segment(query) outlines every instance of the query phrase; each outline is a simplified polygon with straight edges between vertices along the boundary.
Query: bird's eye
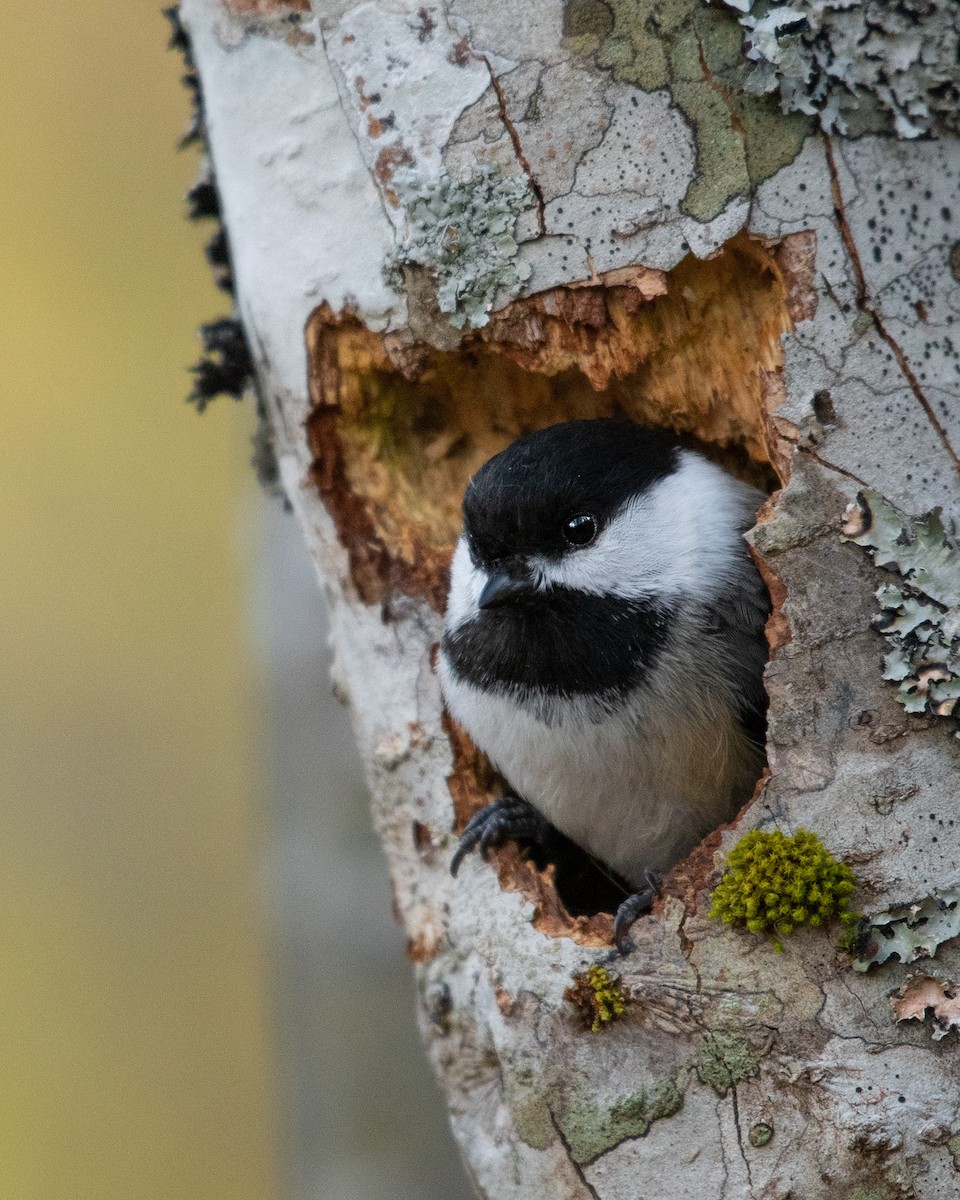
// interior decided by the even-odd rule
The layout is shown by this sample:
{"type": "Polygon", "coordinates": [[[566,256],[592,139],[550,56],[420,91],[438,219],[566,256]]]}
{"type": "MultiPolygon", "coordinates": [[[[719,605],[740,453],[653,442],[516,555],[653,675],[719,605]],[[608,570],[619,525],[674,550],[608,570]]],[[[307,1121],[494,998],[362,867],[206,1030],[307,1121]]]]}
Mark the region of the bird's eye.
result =
{"type": "Polygon", "coordinates": [[[565,521],[562,527],[563,536],[570,545],[577,547],[582,547],[591,543],[596,537],[598,530],[598,523],[595,517],[589,514],[578,514],[565,521]]]}

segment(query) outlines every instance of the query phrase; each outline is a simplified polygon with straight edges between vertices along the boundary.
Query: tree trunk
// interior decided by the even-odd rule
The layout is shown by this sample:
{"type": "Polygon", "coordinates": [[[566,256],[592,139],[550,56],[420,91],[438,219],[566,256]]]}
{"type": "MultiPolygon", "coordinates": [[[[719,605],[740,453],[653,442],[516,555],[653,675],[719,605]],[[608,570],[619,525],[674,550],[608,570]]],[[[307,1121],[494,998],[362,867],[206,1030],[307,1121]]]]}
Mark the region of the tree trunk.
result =
{"type": "Polygon", "coordinates": [[[932,684],[915,652],[898,686],[881,677],[885,640],[871,625],[880,583],[904,583],[929,526],[903,533],[880,495],[905,513],[958,512],[958,320],[960,289],[957,8],[949,1],[833,11],[821,0],[751,12],[750,0],[712,7],[701,0],[452,0],[446,8],[416,0],[343,1],[184,0],[182,14],[202,83],[208,142],[259,392],[269,412],[282,480],[331,601],[337,684],[348,696],[420,988],[423,1032],[477,1191],[488,1197],[886,1198],[960,1195],[960,1082],[952,1004],[960,926],[954,687],[960,566],[942,558],[943,588],[927,590],[948,651],[932,684]],[[625,414],[697,437],[738,473],[775,491],[750,538],[772,592],[768,773],[735,824],[713,835],[670,875],[653,915],[634,926],[635,951],[621,962],[610,954],[610,914],[567,914],[547,873],[507,847],[448,874],[458,828],[491,794],[490,770],[444,715],[433,665],[460,499],[469,474],[522,431],[572,417],[625,414]],[[706,916],[725,853],[752,827],[813,830],[857,875],[859,972],[828,930],[798,931],[782,948],[706,916]],[[625,1010],[594,1033],[568,990],[595,963],[619,979],[625,1010]],[[874,531],[853,513],[846,532],[880,546],[875,559],[839,535],[844,508],[864,488],[874,531]]]}

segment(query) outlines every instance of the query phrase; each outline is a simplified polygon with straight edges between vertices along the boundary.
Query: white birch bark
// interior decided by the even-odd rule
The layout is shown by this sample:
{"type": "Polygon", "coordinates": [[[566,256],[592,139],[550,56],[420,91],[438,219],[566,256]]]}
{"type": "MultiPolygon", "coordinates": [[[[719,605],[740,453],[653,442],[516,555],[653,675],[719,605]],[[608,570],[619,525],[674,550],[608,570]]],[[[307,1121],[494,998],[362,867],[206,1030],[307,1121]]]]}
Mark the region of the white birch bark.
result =
{"type": "MultiPolygon", "coordinates": [[[[839,539],[841,513],[860,487],[874,488],[907,513],[960,513],[958,379],[960,152],[946,99],[932,116],[906,75],[895,98],[866,92],[847,136],[743,94],[737,14],[692,0],[448,0],[330,0],[312,5],[255,0],[183,0],[182,13],[202,81],[209,145],[232,249],[238,304],[272,420],[283,481],[332,606],[337,683],[349,697],[397,901],[418,973],[424,1035],[478,1193],[507,1198],[936,1198],[960,1194],[960,1077],[954,1033],[935,1041],[929,1021],[896,1022],[890,998],[917,967],[894,959],[860,974],[825,932],[794,934],[783,951],[706,918],[715,867],[749,827],[810,828],[858,873],[857,903],[870,917],[902,904],[934,905],[944,941],[924,971],[942,982],[960,979],[952,890],[960,883],[957,743],[947,720],[906,714],[881,674],[882,638],[869,627],[882,574],[861,550],[839,539]],[[485,775],[444,721],[431,653],[439,638],[443,569],[467,472],[524,427],[617,407],[731,447],[760,473],[772,463],[784,486],[752,537],[776,600],[770,668],[769,775],[750,808],[673,873],[657,911],[634,928],[635,952],[615,967],[629,1001],[623,1018],[592,1035],[563,993],[588,965],[609,960],[609,917],[567,918],[546,880],[508,848],[449,877],[457,817],[482,800],[485,775]],[[432,219],[457,230],[432,242],[432,219]]],[[[906,33],[874,30],[908,60],[949,37],[956,10],[936,4],[906,33]]],[[[835,92],[808,105],[835,131],[845,73],[853,96],[869,54],[834,60],[835,92]]],[[[764,29],[766,85],[775,87],[779,46],[764,29]]]]}

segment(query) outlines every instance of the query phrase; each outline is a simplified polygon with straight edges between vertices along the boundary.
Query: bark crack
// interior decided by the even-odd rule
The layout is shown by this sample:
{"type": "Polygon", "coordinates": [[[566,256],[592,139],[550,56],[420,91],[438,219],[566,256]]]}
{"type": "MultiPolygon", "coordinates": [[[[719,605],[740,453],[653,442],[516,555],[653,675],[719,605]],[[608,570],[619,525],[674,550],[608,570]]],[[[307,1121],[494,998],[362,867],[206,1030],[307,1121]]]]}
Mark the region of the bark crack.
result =
{"type": "Polygon", "coordinates": [[[703,992],[702,977],[699,968],[694,960],[695,943],[686,935],[685,926],[688,918],[691,914],[684,905],[684,910],[677,928],[677,934],[681,949],[683,955],[694,974],[696,981],[696,990],[697,996],[702,998],[703,992]]]}
{"type": "Polygon", "coordinates": [[[732,105],[730,97],[730,90],[719,83],[710,68],[707,60],[702,40],[699,34],[695,29],[699,61],[705,81],[710,88],[719,95],[730,116],[731,126],[738,136],[745,155],[745,143],[746,131],[743,121],[732,105]]]}
{"type": "Polygon", "coordinates": [[[728,1162],[726,1140],[723,1135],[723,1128],[724,1124],[721,1111],[721,1106],[723,1102],[722,1098],[717,1101],[715,1109],[718,1131],[718,1145],[720,1153],[722,1176],[720,1196],[721,1200],[725,1200],[728,1194],[728,1186],[730,1182],[730,1168],[728,1162]]]}
{"type": "MultiPolygon", "coordinates": [[[[468,31],[463,37],[461,43],[465,53],[482,62],[486,68],[496,97],[500,119],[511,142],[517,162],[523,171],[534,197],[537,216],[538,230],[541,236],[545,236],[547,232],[545,216],[545,201],[542,189],[524,152],[518,131],[510,117],[505,94],[501,83],[487,55],[474,49],[469,42],[470,35],[468,31]]],[[[444,19],[448,29],[452,28],[450,24],[450,15],[445,3],[443,9],[444,19]]]]}
{"type": "Polygon", "coordinates": [[[558,1122],[552,1109],[548,1109],[550,1122],[566,1154],[568,1160],[576,1175],[589,1195],[594,1200],[601,1200],[600,1195],[586,1177],[583,1168],[574,1158],[570,1144],[558,1122]]]}
{"type": "Polygon", "coordinates": [[[938,418],[931,402],[926,396],[900,345],[886,328],[870,295],[861,259],[846,214],[834,149],[830,136],[823,134],[834,210],[839,231],[853,271],[859,309],[870,318],[877,333],[891,350],[904,377],[938,436],[956,471],[960,476],[960,457],[952,445],[946,430],[938,418]]]}
{"type": "Polygon", "coordinates": [[[486,66],[497,100],[501,120],[512,144],[517,161],[525,174],[535,199],[539,234],[544,237],[547,232],[545,217],[545,202],[542,189],[523,150],[519,134],[510,117],[504,92],[500,81],[486,55],[480,54],[478,56],[486,66]]]}
{"type": "MultiPolygon", "coordinates": [[[[862,998],[850,985],[847,979],[840,975],[838,978],[840,983],[848,993],[858,1004],[863,1014],[864,1020],[874,1029],[878,1036],[883,1036],[883,1032],[878,1027],[876,1022],[871,1016],[864,1003],[862,998]]],[[[826,1028],[819,1021],[822,1028],[826,1028]]],[[[865,1038],[863,1044],[867,1044],[865,1038]]]]}
{"type": "Polygon", "coordinates": [[[736,1084],[731,1084],[732,1105],[734,1121],[740,1153],[746,1170],[749,1192],[753,1195],[753,1183],[750,1162],[745,1150],[740,1119],[738,1097],[736,1084]]]}
{"type": "Polygon", "coordinates": [[[801,446],[797,449],[802,453],[813,459],[826,469],[833,471],[855,482],[865,489],[870,486],[867,482],[857,475],[849,470],[825,459],[817,452],[811,448],[806,446],[801,446]]]}
{"type": "MultiPolygon", "coordinates": [[[[730,118],[731,128],[739,140],[745,169],[747,161],[747,131],[744,122],[732,103],[730,89],[718,81],[709,65],[700,33],[694,24],[694,33],[697,43],[699,63],[707,86],[717,94],[727,110],[730,118]]],[[[748,213],[743,228],[750,228],[753,209],[755,190],[750,188],[748,197],[748,213]]],[[[731,195],[730,200],[736,198],[731,195]]]]}

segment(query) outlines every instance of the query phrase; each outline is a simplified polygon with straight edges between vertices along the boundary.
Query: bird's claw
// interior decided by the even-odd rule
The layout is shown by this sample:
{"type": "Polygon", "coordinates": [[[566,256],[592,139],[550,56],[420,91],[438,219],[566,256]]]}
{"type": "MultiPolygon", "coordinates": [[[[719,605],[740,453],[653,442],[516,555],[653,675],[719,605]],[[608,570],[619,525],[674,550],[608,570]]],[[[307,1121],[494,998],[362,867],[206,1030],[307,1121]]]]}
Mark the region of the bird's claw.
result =
{"type": "Polygon", "coordinates": [[[479,810],[469,821],[460,837],[458,847],[451,862],[451,874],[455,877],[465,856],[477,846],[485,859],[490,849],[510,839],[522,838],[537,842],[541,841],[547,828],[547,823],[544,817],[528,802],[515,795],[508,794],[479,810]]]}
{"type": "Polygon", "coordinates": [[[620,905],[614,918],[614,942],[621,956],[626,956],[634,946],[629,935],[630,927],[638,918],[651,910],[654,900],[660,891],[660,878],[651,872],[645,872],[647,886],[638,892],[626,898],[620,905]]]}

